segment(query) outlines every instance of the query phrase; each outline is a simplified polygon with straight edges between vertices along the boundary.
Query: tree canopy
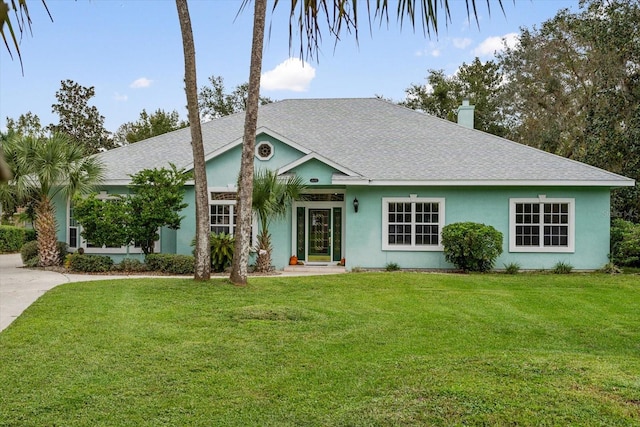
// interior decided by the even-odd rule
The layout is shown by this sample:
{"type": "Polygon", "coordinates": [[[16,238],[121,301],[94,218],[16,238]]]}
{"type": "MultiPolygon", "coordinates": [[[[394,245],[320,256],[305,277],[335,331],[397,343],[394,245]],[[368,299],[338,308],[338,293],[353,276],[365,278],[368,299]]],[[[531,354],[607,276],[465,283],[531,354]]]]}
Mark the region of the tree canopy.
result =
{"type": "Polygon", "coordinates": [[[124,145],[133,143],[159,135],[189,126],[188,122],[181,120],[177,111],[166,112],[161,109],[157,109],[154,113],[148,114],[144,108],[137,121],[122,124],[114,134],[114,140],[117,145],[124,145]]]}
{"type": "Polygon", "coordinates": [[[66,134],[73,140],[86,146],[89,153],[95,153],[113,148],[114,144],[109,132],[104,127],[104,118],[95,106],[89,105],[89,100],[95,96],[95,87],[85,87],[71,80],[61,80],[61,87],[55,94],[57,102],[52,105],[52,112],[58,115],[59,123],[49,125],[49,130],[53,133],[66,134]]]}
{"type": "MultiPolygon", "coordinates": [[[[224,84],[224,78],[213,75],[208,78],[209,84],[201,87],[198,96],[198,102],[201,116],[206,119],[210,119],[222,117],[246,110],[248,94],[248,82],[237,86],[232,92],[227,93],[224,84]]],[[[267,104],[273,102],[269,97],[259,97],[261,105],[267,104]]]]}

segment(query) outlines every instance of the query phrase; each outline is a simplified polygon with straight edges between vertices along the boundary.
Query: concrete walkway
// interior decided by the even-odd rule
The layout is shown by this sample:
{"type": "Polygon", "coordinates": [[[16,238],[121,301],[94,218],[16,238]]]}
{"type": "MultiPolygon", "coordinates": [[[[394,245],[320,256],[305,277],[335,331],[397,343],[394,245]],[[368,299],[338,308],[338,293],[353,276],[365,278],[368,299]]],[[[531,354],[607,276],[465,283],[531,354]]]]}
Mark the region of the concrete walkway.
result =
{"type": "MultiPolygon", "coordinates": [[[[123,279],[135,277],[157,277],[159,276],[131,275],[100,275],[70,274],[24,268],[22,262],[20,254],[0,254],[0,332],[6,328],[28,307],[48,290],[65,283],[114,279],[123,279]]],[[[280,272],[284,276],[299,276],[344,273],[344,268],[330,268],[299,269],[292,271],[280,272]]],[[[183,278],[189,276],[161,276],[165,277],[178,277],[183,278]]]]}

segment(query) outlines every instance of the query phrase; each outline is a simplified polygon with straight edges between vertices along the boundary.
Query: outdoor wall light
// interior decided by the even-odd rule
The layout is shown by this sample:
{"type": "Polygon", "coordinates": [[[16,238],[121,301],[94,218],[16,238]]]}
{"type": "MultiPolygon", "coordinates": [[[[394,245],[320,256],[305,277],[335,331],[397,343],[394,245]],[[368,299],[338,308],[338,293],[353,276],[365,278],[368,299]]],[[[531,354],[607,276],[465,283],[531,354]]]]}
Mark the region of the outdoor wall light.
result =
{"type": "Polygon", "coordinates": [[[354,198],[353,204],[355,212],[357,213],[358,211],[359,206],[359,202],[357,198],[354,198]]]}

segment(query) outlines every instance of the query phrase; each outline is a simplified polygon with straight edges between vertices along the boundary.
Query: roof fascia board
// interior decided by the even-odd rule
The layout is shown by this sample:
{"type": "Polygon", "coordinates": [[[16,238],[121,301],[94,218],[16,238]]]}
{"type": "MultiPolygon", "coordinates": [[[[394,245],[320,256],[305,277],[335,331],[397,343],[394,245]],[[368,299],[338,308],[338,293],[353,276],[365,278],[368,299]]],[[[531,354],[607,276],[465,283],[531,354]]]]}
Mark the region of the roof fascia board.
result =
{"type": "Polygon", "coordinates": [[[564,187],[630,187],[635,185],[635,180],[598,180],[594,181],[586,180],[562,180],[554,181],[532,180],[435,180],[431,181],[425,180],[416,181],[396,180],[373,180],[361,179],[357,180],[340,177],[335,177],[331,180],[333,185],[397,186],[504,186],[512,187],[521,186],[535,186],[564,187]]]}

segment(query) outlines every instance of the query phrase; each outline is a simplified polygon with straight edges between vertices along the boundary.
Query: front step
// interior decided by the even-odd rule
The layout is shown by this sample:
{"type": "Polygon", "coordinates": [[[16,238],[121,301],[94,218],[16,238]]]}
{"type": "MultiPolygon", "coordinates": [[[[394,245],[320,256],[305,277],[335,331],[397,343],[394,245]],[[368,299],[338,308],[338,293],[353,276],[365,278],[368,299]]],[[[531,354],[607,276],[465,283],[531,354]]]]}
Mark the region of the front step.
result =
{"type": "Polygon", "coordinates": [[[289,265],[284,268],[284,272],[295,273],[311,273],[334,274],[345,273],[347,269],[343,266],[339,266],[335,265],[289,265]]]}

